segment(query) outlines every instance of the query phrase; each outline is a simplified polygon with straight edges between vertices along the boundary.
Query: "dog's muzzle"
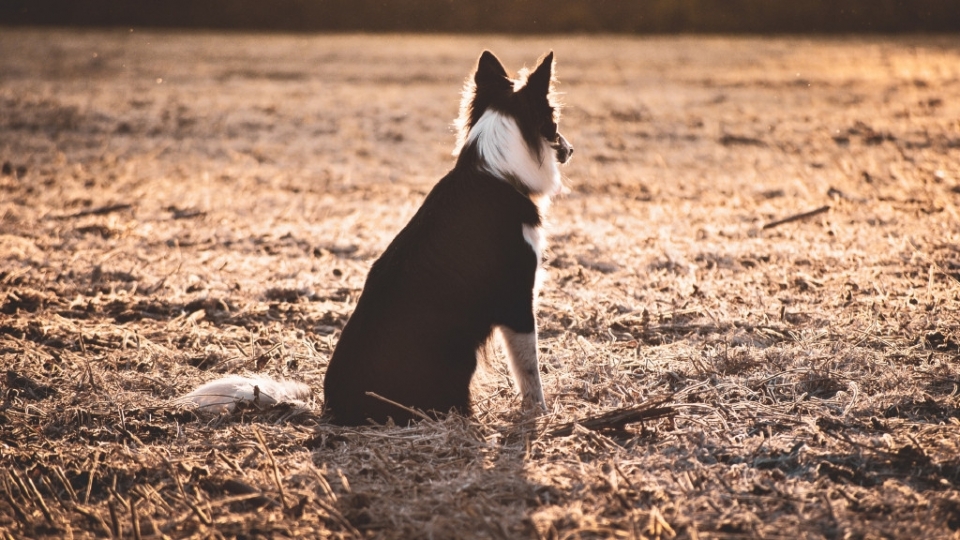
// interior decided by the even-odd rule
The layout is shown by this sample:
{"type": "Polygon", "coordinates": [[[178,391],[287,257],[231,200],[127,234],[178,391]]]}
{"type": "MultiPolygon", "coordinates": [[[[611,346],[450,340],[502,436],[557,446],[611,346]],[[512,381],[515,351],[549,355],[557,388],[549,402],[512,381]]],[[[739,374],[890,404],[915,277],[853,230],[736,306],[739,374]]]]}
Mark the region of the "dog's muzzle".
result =
{"type": "Polygon", "coordinates": [[[556,143],[552,145],[556,152],[556,159],[562,164],[566,163],[569,160],[573,153],[574,149],[563,136],[558,134],[558,139],[556,143]]]}

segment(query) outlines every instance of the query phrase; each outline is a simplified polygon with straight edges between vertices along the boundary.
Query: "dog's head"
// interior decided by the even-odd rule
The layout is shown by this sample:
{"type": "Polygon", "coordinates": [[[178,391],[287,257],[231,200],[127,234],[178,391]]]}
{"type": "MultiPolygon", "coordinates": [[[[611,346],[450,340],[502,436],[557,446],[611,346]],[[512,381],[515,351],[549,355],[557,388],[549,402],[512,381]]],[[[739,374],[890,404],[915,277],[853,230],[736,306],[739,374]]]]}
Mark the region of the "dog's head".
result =
{"type": "Polygon", "coordinates": [[[476,71],[465,87],[459,120],[460,136],[457,152],[476,144],[482,167],[507,179],[519,181],[531,194],[550,194],[559,188],[558,164],[566,163],[572,155],[574,149],[558,130],[560,107],[553,92],[554,80],[554,52],[546,54],[532,71],[523,71],[517,79],[512,79],[496,56],[485,50],[479,58],[476,71]]]}

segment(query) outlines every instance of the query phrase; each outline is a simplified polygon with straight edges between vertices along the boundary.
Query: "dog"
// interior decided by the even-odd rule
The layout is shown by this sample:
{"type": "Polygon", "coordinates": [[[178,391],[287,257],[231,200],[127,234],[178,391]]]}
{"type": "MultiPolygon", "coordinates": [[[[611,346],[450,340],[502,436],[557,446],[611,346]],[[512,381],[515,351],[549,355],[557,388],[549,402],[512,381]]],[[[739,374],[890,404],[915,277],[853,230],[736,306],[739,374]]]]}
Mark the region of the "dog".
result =
{"type": "MultiPolygon", "coordinates": [[[[455,166],[433,187],[420,208],[372,266],[354,311],[343,329],[324,378],[324,416],[335,425],[361,425],[369,422],[406,424],[425,413],[435,417],[452,411],[471,415],[470,383],[478,364],[478,353],[497,330],[500,334],[525,412],[540,413],[547,411],[538,366],[536,304],[544,245],[543,218],[552,197],[563,189],[559,167],[570,159],[574,149],[558,130],[560,107],[553,97],[554,53],[544,55],[533,70],[512,79],[496,55],[484,50],[463,91],[455,166]]],[[[233,379],[230,385],[212,382],[183,398],[199,406],[226,405],[235,396],[248,396],[258,388],[255,382],[233,379]]],[[[291,399],[300,399],[302,388],[288,381],[291,399]]],[[[276,392],[286,392],[284,383],[277,383],[276,392]]]]}

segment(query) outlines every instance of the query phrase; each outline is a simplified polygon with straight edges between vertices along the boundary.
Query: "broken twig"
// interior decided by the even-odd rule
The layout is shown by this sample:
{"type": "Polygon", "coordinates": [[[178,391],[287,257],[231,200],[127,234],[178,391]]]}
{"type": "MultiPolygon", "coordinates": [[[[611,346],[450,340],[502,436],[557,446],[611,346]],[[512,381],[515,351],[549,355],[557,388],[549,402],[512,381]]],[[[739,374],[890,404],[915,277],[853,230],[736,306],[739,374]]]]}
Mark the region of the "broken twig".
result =
{"type": "Polygon", "coordinates": [[[778,226],[784,224],[805,219],[826,212],[831,208],[828,204],[819,208],[809,211],[803,213],[797,214],[778,220],[763,225],[762,230],[770,229],[778,226]]]}
{"type": "Polygon", "coordinates": [[[61,216],[55,216],[54,219],[71,219],[93,215],[106,215],[114,212],[126,210],[132,208],[133,204],[123,203],[108,205],[82,210],[78,212],[61,216]]]}
{"type": "Polygon", "coordinates": [[[377,394],[373,392],[365,392],[366,395],[375,398],[384,402],[402,409],[421,418],[425,420],[431,420],[432,418],[424,413],[418,410],[408,407],[397,402],[384,397],[377,394]]]}
{"type": "Polygon", "coordinates": [[[576,421],[560,425],[549,432],[550,436],[567,436],[573,433],[574,426],[578,425],[593,431],[615,431],[622,430],[627,424],[675,416],[676,412],[673,408],[665,405],[674,395],[668,394],[650,399],[639,404],[618,409],[576,421]]]}

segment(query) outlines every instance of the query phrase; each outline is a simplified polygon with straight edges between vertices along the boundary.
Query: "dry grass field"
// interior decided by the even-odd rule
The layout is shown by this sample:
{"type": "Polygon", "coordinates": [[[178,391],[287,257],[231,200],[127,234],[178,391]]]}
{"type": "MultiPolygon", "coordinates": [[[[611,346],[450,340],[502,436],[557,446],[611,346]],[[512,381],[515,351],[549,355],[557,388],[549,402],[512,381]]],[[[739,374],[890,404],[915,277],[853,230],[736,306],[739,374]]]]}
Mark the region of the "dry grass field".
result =
{"type": "Polygon", "coordinates": [[[819,39],[333,36],[4,29],[0,31],[0,532],[3,538],[924,538],[960,537],[960,38],[819,39]],[[578,150],[565,172],[569,192],[552,205],[548,274],[540,306],[542,372],[551,412],[535,423],[522,421],[518,398],[500,361],[475,396],[477,415],[403,427],[337,428],[318,417],[324,369],[371,264],[449,166],[461,84],[484,47],[516,69],[553,48],[566,107],[561,128],[578,150]],[[310,407],[243,411],[224,417],[202,417],[169,402],[199,383],[227,373],[258,371],[303,380],[318,390],[310,407]],[[553,434],[550,427],[669,394],[675,417],[608,430],[553,434]]]}

